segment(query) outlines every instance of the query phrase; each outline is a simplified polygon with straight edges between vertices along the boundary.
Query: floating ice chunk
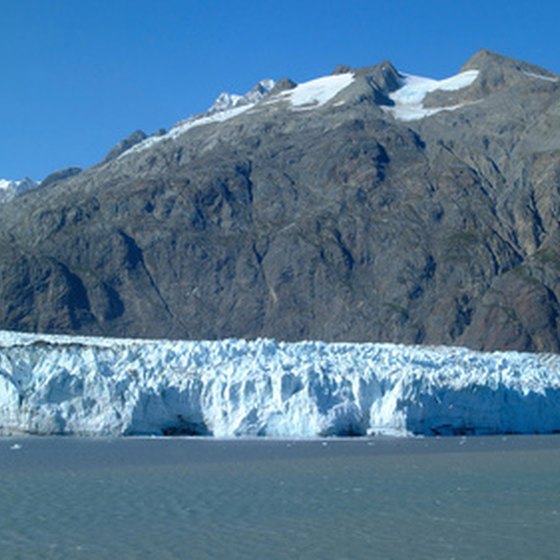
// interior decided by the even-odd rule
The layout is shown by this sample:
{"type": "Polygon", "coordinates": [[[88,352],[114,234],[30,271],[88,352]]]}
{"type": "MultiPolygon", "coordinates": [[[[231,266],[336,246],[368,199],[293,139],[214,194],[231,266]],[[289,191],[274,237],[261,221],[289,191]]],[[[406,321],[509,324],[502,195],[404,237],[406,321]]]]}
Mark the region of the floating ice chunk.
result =
{"type": "Polygon", "coordinates": [[[394,102],[394,106],[383,107],[384,110],[393,114],[395,118],[405,121],[417,120],[440,112],[445,110],[449,111],[457,109],[465,105],[459,104],[453,106],[439,107],[432,107],[426,108],[423,104],[424,99],[428,93],[436,91],[454,91],[462,89],[471,85],[476,79],[479,73],[478,70],[469,70],[443,80],[438,80],[405,74],[403,75],[401,87],[389,95],[390,99],[394,102]]]}

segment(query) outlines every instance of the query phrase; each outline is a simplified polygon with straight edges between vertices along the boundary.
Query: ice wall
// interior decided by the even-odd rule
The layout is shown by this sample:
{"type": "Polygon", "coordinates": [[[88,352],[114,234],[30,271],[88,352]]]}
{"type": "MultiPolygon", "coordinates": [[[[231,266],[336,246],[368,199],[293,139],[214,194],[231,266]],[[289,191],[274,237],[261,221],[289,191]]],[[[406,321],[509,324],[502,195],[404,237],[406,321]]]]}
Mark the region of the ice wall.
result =
{"type": "Polygon", "coordinates": [[[560,356],[513,353],[479,353],[460,348],[407,346],[386,344],[330,344],[318,342],[279,343],[272,340],[174,341],[145,341],[19,334],[0,331],[0,433],[107,435],[160,434],[196,434],[223,437],[242,436],[307,437],[331,435],[400,434],[453,434],[546,433],[560,430],[560,356]]]}

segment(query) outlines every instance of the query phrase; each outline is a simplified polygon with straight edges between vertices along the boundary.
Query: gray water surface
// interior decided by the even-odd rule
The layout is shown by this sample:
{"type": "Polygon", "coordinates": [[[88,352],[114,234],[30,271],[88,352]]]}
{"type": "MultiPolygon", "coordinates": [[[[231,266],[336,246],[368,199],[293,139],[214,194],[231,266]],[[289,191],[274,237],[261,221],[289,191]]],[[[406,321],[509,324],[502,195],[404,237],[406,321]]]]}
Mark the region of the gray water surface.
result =
{"type": "Polygon", "coordinates": [[[182,439],[103,439],[47,438],[0,439],[0,558],[5,559],[113,558],[260,559],[300,558],[305,559],[558,559],[560,555],[560,436],[496,437],[423,439],[376,439],[302,441],[182,439]]]}

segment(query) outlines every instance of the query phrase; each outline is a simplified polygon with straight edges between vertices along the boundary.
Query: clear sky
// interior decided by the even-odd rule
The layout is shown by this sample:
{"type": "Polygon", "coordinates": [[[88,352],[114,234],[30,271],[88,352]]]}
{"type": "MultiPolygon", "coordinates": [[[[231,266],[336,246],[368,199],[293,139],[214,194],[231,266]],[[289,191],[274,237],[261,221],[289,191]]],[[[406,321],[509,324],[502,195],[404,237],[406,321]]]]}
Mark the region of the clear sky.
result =
{"type": "Polygon", "coordinates": [[[477,49],[484,48],[540,65],[560,74],[560,2],[531,0],[147,0],[0,0],[0,178],[17,179],[26,175],[39,180],[58,168],[76,165],[84,168],[98,162],[115,143],[139,127],[148,133],[206,109],[220,92],[244,93],[260,79],[289,77],[298,82],[327,74],[338,64],[364,67],[388,58],[402,71],[438,78],[453,74],[477,49]]]}

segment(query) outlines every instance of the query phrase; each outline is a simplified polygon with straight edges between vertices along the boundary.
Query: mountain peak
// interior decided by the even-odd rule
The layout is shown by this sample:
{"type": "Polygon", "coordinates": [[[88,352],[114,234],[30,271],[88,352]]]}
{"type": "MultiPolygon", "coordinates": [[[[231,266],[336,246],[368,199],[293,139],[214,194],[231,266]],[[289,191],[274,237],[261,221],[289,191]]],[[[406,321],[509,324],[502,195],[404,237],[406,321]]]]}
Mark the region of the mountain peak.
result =
{"type": "Polygon", "coordinates": [[[558,82],[558,76],[542,67],[496,53],[486,49],[482,49],[476,52],[461,68],[462,72],[475,70],[479,72],[479,78],[475,87],[470,92],[472,99],[480,99],[503,90],[525,88],[530,86],[531,81],[538,80],[541,84],[549,82],[548,87],[552,86],[552,82],[558,82]]]}
{"type": "Polygon", "coordinates": [[[242,95],[224,92],[219,95],[214,103],[204,115],[210,115],[215,113],[224,111],[250,104],[253,104],[259,101],[268,94],[274,87],[275,81],[271,79],[262,79],[252,88],[246,93],[242,95]]]}
{"type": "Polygon", "coordinates": [[[461,69],[461,71],[474,70],[478,70],[482,72],[486,72],[497,71],[514,73],[525,72],[535,73],[547,77],[555,78],[555,74],[539,66],[532,64],[510,57],[485,49],[481,49],[473,54],[461,69]]]}
{"type": "Polygon", "coordinates": [[[515,60],[487,49],[479,49],[466,62],[461,69],[461,71],[472,69],[480,69],[482,66],[493,63],[502,64],[515,60]]]}
{"type": "Polygon", "coordinates": [[[141,130],[136,130],[128,136],[116,144],[107,154],[104,159],[102,163],[105,163],[114,159],[135,145],[145,140],[148,136],[141,130]]]}
{"type": "Polygon", "coordinates": [[[24,177],[22,180],[12,180],[0,179],[0,202],[3,202],[15,197],[27,191],[35,188],[39,186],[39,183],[28,177],[24,177]]]}
{"type": "Polygon", "coordinates": [[[62,168],[48,175],[41,183],[41,187],[45,187],[77,175],[83,171],[80,167],[72,166],[70,167],[62,168]]]}
{"type": "Polygon", "coordinates": [[[353,72],[358,76],[367,76],[373,79],[377,86],[386,93],[389,93],[399,88],[401,75],[391,61],[385,60],[373,66],[357,68],[353,72]]]}

